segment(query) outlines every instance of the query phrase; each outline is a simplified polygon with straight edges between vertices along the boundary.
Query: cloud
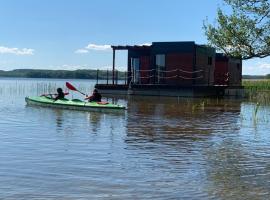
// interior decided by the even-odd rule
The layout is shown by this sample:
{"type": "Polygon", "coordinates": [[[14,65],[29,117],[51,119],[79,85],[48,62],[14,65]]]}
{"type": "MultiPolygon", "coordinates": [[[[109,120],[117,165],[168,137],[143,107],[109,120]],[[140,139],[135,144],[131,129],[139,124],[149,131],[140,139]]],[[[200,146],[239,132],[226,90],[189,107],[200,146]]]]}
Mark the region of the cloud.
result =
{"type": "Polygon", "coordinates": [[[263,59],[258,59],[243,61],[243,74],[254,75],[263,75],[270,74],[270,62],[269,58],[265,58],[262,60],[263,59]]]}
{"type": "Polygon", "coordinates": [[[23,55],[33,55],[34,53],[34,49],[22,48],[23,49],[16,48],[12,48],[8,47],[0,46],[0,54],[8,54],[23,55]]]}
{"type": "Polygon", "coordinates": [[[89,43],[86,47],[79,49],[76,50],[75,53],[80,54],[90,53],[89,52],[90,50],[99,51],[106,51],[111,49],[111,45],[99,45],[90,43],[90,45],[89,43]]]}
{"type": "Polygon", "coordinates": [[[88,44],[85,48],[85,49],[94,50],[103,51],[110,50],[111,49],[111,45],[100,45],[92,44],[88,44]]]}
{"type": "Polygon", "coordinates": [[[142,43],[144,44],[139,44],[139,46],[151,46],[153,44],[149,43],[142,43]]]}
{"type": "Polygon", "coordinates": [[[90,52],[86,49],[79,49],[75,51],[75,53],[80,54],[84,54],[90,52]]]}
{"type": "Polygon", "coordinates": [[[262,69],[270,69],[270,63],[259,63],[258,67],[262,69]]]}
{"type": "MultiPolygon", "coordinates": [[[[90,53],[89,52],[90,50],[99,51],[106,51],[111,50],[111,45],[106,44],[104,45],[99,45],[91,43],[86,46],[86,47],[76,50],[75,53],[80,54],[90,53]]],[[[144,44],[139,44],[139,46],[151,46],[151,43],[142,43],[144,44]]]]}

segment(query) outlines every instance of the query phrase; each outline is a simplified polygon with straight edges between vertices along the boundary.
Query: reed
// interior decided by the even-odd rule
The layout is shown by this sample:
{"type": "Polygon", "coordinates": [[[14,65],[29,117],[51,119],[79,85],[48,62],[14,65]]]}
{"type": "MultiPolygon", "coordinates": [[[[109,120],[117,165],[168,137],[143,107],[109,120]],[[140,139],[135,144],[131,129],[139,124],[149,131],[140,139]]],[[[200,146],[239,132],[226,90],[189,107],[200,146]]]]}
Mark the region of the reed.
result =
{"type": "Polygon", "coordinates": [[[253,117],[253,119],[257,121],[257,115],[260,105],[260,104],[261,103],[257,102],[254,108],[253,117]]]}
{"type": "Polygon", "coordinates": [[[242,85],[244,86],[246,95],[250,100],[259,102],[263,104],[270,104],[270,79],[258,79],[254,80],[243,80],[242,85]]]}
{"type": "Polygon", "coordinates": [[[270,79],[256,79],[254,80],[244,80],[242,81],[242,85],[243,85],[245,89],[258,91],[259,89],[259,91],[264,90],[269,90],[270,92],[270,79]]]}

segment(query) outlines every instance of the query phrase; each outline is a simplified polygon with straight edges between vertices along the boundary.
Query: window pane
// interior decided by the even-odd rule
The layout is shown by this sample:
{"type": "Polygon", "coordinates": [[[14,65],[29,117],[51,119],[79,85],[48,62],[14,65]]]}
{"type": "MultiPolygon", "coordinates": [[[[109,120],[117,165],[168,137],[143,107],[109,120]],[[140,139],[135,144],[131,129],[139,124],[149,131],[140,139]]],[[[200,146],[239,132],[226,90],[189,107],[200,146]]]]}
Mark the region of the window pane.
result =
{"type": "Polygon", "coordinates": [[[165,67],[165,55],[163,54],[159,54],[157,55],[156,56],[156,65],[159,66],[165,67]]]}

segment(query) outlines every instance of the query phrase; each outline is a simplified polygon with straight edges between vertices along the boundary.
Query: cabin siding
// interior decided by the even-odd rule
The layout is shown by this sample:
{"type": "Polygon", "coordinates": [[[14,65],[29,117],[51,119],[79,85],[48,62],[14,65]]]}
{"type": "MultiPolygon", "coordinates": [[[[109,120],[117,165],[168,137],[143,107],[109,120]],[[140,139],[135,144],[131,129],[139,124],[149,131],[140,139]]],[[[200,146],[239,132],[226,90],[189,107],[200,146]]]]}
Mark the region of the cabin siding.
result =
{"type": "Polygon", "coordinates": [[[182,86],[203,86],[224,85],[241,86],[242,68],[242,63],[241,59],[231,58],[219,53],[216,54],[215,49],[205,45],[198,45],[193,42],[153,42],[151,46],[113,46],[114,50],[128,50],[128,76],[127,84],[156,84],[158,85],[163,84],[182,86]]]}
{"type": "Polygon", "coordinates": [[[194,55],[191,53],[171,53],[166,55],[166,71],[168,71],[166,74],[167,78],[168,77],[166,81],[167,84],[176,85],[192,85],[192,75],[191,73],[187,73],[184,71],[191,72],[193,71],[194,60],[193,59],[194,55]],[[175,78],[171,78],[169,77],[173,77],[176,76],[175,78]],[[178,69],[176,72],[175,69],[178,69]]]}
{"type": "Polygon", "coordinates": [[[194,85],[214,85],[214,79],[215,59],[215,49],[210,47],[198,45],[196,47],[196,59],[195,57],[196,63],[193,74],[194,80],[194,85]]]}
{"type": "Polygon", "coordinates": [[[229,85],[234,86],[236,86],[241,85],[242,79],[242,64],[241,60],[233,58],[230,58],[228,63],[229,79],[229,85]]]}
{"type": "Polygon", "coordinates": [[[151,75],[150,66],[150,57],[148,56],[140,56],[140,68],[141,72],[140,70],[141,82],[143,84],[149,84],[150,82],[151,75]]]}
{"type": "Polygon", "coordinates": [[[214,76],[216,85],[222,85],[237,86],[241,86],[242,78],[242,60],[240,59],[229,57],[223,54],[216,54],[216,60],[215,62],[216,64],[214,76]]]}

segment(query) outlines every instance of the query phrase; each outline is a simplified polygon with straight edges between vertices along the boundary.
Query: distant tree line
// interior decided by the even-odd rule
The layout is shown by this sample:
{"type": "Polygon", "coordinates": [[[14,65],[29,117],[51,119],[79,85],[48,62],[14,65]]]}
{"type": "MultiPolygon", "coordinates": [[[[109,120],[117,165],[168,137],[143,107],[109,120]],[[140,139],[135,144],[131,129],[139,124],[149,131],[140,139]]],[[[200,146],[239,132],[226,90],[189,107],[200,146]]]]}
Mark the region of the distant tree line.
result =
{"type": "MultiPolygon", "coordinates": [[[[76,70],[72,71],[68,70],[46,70],[26,69],[15,69],[17,70],[8,71],[4,71],[0,70],[0,77],[12,77],[33,78],[50,78],[69,79],[96,79],[97,77],[97,70],[76,70]]],[[[103,70],[99,70],[98,73],[98,78],[101,79],[112,79],[112,71],[103,70]]],[[[116,71],[114,75],[118,77],[118,79],[125,79],[126,73],[120,71],[116,71]]]]}
{"type": "Polygon", "coordinates": [[[270,74],[266,74],[268,75],[263,76],[265,75],[243,75],[242,78],[245,79],[270,79],[270,74]]]}
{"type": "MultiPolygon", "coordinates": [[[[0,77],[11,77],[32,78],[50,78],[69,79],[96,79],[97,77],[97,70],[76,70],[72,71],[68,70],[46,70],[26,69],[15,69],[17,70],[7,71],[0,70],[0,77]]],[[[108,75],[108,79],[111,80],[112,78],[112,71],[103,70],[99,70],[98,74],[98,78],[106,80],[108,75]]],[[[262,74],[261,76],[255,75],[243,75],[243,79],[270,79],[270,74],[263,76],[262,74]]],[[[116,77],[117,76],[119,80],[124,80],[126,77],[126,72],[118,71],[114,73],[116,77]]]]}

